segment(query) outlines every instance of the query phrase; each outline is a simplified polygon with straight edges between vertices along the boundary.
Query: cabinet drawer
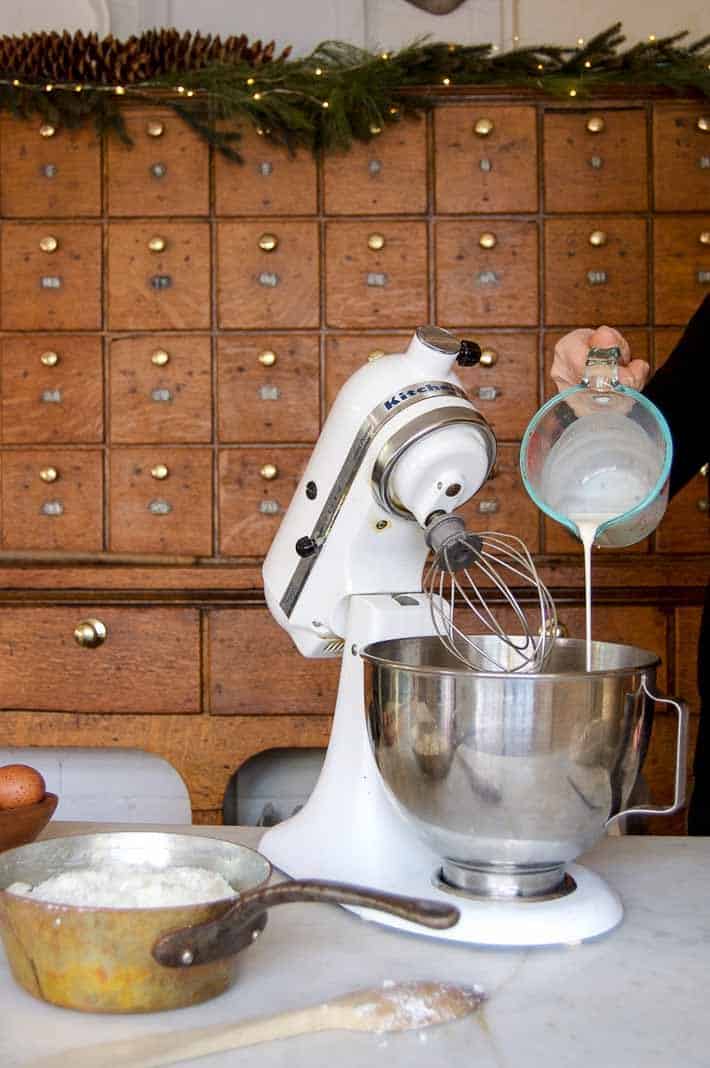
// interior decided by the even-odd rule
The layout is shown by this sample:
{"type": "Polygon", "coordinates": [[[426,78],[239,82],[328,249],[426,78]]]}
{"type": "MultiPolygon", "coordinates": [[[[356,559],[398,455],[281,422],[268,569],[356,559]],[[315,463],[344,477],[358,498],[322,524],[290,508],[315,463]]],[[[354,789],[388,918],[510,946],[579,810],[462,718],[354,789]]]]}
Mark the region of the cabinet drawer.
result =
{"type": "Polygon", "coordinates": [[[538,228],[535,222],[487,221],[438,222],[436,229],[437,296],[438,320],[457,327],[462,324],[534,326],[538,321],[538,228]]]}
{"type": "Polygon", "coordinates": [[[466,520],[467,528],[473,532],[489,530],[513,534],[523,541],[531,553],[537,553],[539,546],[539,512],[524,489],[519,469],[519,450],[517,445],[499,445],[497,456],[492,475],[476,495],[459,510],[466,520]]]}
{"type": "MultiPolygon", "coordinates": [[[[498,440],[520,440],[530,420],[538,409],[538,335],[528,334],[510,334],[480,333],[474,330],[468,332],[482,348],[481,363],[471,368],[456,367],[456,372],[473,404],[491,425],[498,440]]],[[[466,330],[461,330],[462,335],[467,336],[466,330]]]]}
{"type": "Polygon", "coordinates": [[[654,220],[654,265],[655,323],[671,325],[685,325],[704,298],[710,291],[710,215],[689,217],[676,216],[658,217],[654,220]]]}
{"type": "MultiPolygon", "coordinates": [[[[667,617],[661,609],[646,605],[619,605],[599,604],[595,594],[592,601],[592,636],[594,640],[630,645],[656,653],[663,662],[658,670],[657,686],[660,691],[667,689],[667,617]]],[[[584,595],[582,591],[579,604],[558,604],[558,620],[564,629],[564,636],[584,639],[586,634],[584,595]]]]}
{"type": "Polygon", "coordinates": [[[435,132],[436,208],[439,213],[506,212],[535,212],[538,204],[536,115],[533,107],[504,107],[482,104],[477,106],[448,107],[437,109],[434,114],[435,132]]]}
{"type": "MultiPolygon", "coordinates": [[[[664,690],[667,684],[667,654],[666,617],[660,609],[648,606],[599,604],[595,598],[592,603],[592,634],[594,640],[631,645],[656,653],[664,662],[658,670],[657,689],[664,690]]],[[[560,636],[584,640],[586,633],[584,595],[582,590],[579,602],[557,604],[560,636]]],[[[498,603],[495,607],[495,616],[511,635],[521,633],[512,609],[498,603]]],[[[471,612],[463,607],[457,610],[457,623],[471,631],[471,612]]],[[[532,606],[525,606],[531,613],[531,620],[536,622],[539,618],[532,606]]]]}
{"type": "Polygon", "coordinates": [[[166,338],[152,337],[113,339],[110,349],[110,413],[111,441],[115,443],[165,443],[210,442],[212,399],[210,337],[172,335],[166,338]]]}
{"type": "Polygon", "coordinates": [[[185,554],[208,557],[212,550],[212,450],[205,448],[154,448],[137,449],[117,448],[112,450],[110,461],[110,549],[115,552],[185,554]]]}
{"type": "Polygon", "coordinates": [[[208,223],[179,223],[158,220],[154,222],[113,222],[108,226],[108,327],[115,330],[145,328],[153,330],[170,329],[208,329],[210,325],[210,235],[208,223]]]}
{"type": "Polygon", "coordinates": [[[710,488],[707,473],[697,475],[677,494],[669,504],[665,515],[658,528],[656,536],[657,552],[700,553],[708,553],[710,549],[710,488]]]}
{"type": "Polygon", "coordinates": [[[4,549],[97,552],[103,548],[103,484],[102,453],[98,450],[73,450],[56,448],[34,451],[5,451],[2,456],[2,543],[4,549]]]}
{"type": "Polygon", "coordinates": [[[0,307],[3,328],[25,330],[50,329],[101,329],[101,224],[71,224],[50,222],[41,224],[5,223],[2,229],[2,275],[0,307]]]}
{"type": "Polygon", "coordinates": [[[668,106],[660,104],[654,108],[653,123],[654,194],[654,206],[657,211],[710,211],[710,109],[706,101],[695,105],[668,106]]]}
{"type": "Polygon", "coordinates": [[[428,321],[427,246],[426,222],[373,221],[367,222],[336,222],[327,224],[326,234],[327,322],[332,327],[356,327],[417,325],[428,321]]]}
{"type": "Polygon", "coordinates": [[[100,442],[103,437],[103,378],[101,340],[97,337],[58,335],[37,337],[6,337],[0,341],[1,377],[0,391],[2,437],[3,443],[18,444],[62,443],[83,444],[100,442]]]}
{"type": "Polygon", "coordinates": [[[304,149],[291,156],[285,148],[275,145],[252,129],[244,129],[237,148],[245,161],[241,165],[227,159],[219,152],[215,152],[215,202],[217,215],[314,215],[317,210],[317,188],[316,165],[313,155],[304,149]]]}
{"type": "Polygon", "coordinates": [[[116,713],[155,714],[196,713],[200,711],[200,656],[198,612],[190,609],[134,609],[83,605],[74,607],[8,609],[0,613],[0,654],[5,665],[0,683],[0,701],[2,708],[83,713],[116,713]],[[86,625],[91,619],[103,625],[105,637],[98,646],[79,645],[74,632],[84,623],[79,636],[90,641],[101,639],[101,627],[86,625]]]}
{"type": "Polygon", "coordinates": [[[644,324],[647,320],[647,258],[646,225],[643,219],[631,218],[589,216],[584,218],[549,219],[545,221],[545,294],[547,322],[553,325],[579,323],[644,324]]]}
{"type": "Polygon", "coordinates": [[[136,110],[126,109],[123,114],[127,131],[133,142],[129,147],[113,135],[107,138],[108,175],[107,190],[109,214],[115,216],[159,215],[207,215],[209,211],[209,153],[207,145],[189,126],[170,110],[136,110]]]}
{"type": "Polygon", "coordinates": [[[647,210],[648,196],[646,115],[642,110],[605,109],[580,111],[546,112],[544,120],[544,181],[546,210],[552,212],[630,212],[647,210]]]}
{"type": "MultiPolygon", "coordinates": [[[[552,331],[544,333],[544,365],[543,402],[558,394],[558,390],[550,375],[555,346],[568,331],[552,331]]],[[[623,335],[629,344],[633,359],[637,358],[649,362],[651,358],[649,350],[649,334],[645,329],[623,329],[623,335]]],[[[583,328],[592,328],[600,324],[594,322],[585,324],[579,323],[572,329],[583,328]]]]}
{"type": "Polygon", "coordinates": [[[98,216],[101,212],[101,155],[99,141],[91,125],[78,129],[67,129],[59,124],[35,118],[29,121],[19,121],[4,115],[0,121],[0,137],[2,145],[2,168],[0,172],[0,210],[4,217],[37,217],[98,216]]]}
{"type": "Polygon", "coordinates": [[[301,656],[284,630],[276,624],[266,609],[260,608],[212,611],[208,613],[209,651],[209,708],[212,713],[242,715],[274,715],[331,714],[334,708],[341,662],[339,658],[335,659],[309,660],[301,656]],[[267,679],[278,680],[278,685],[265,683],[267,679]]]}
{"type": "Polygon", "coordinates": [[[367,362],[376,360],[384,355],[404,352],[411,340],[411,333],[394,335],[337,335],[328,337],[326,344],[325,371],[325,398],[326,412],[330,410],[337,394],[347,379],[357,370],[367,362]]]}
{"type": "Polygon", "coordinates": [[[221,451],[219,459],[219,480],[220,552],[225,555],[255,557],[263,556],[268,549],[294,493],[310,455],[310,449],[298,448],[291,449],[262,447],[258,449],[226,449],[221,451]]]}
{"type": "Polygon", "coordinates": [[[221,337],[218,342],[218,393],[220,441],[245,443],[268,442],[315,442],[319,428],[319,341],[318,336],[276,335],[221,337]]]}
{"type": "Polygon", "coordinates": [[[312,328],[319,325],[319,255],[317,223],[279,220],[269,224],[268,228],[260,222],[219,223],[217,232],[218,252],[218,289],[219,322],[222,327],[268,329],[283,327],[312,328]]]}
{"type": "Polygon", "coordinates": [[[327,154],[324,161],[324,183],[325,209],[328,214],[347,215],[384,213],[389,214],[405,214],[425,213],[427,206],[426,124],[422,121],[407,120],[382,130],[367,143],[355,142],[345,154],[327,154]]]}

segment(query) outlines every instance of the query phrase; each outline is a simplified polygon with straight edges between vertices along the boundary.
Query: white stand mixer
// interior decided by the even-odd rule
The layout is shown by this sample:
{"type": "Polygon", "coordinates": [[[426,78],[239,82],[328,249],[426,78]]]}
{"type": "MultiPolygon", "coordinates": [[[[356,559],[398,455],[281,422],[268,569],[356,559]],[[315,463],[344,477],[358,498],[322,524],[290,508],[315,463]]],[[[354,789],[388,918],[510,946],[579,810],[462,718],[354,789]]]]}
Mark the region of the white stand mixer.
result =
{"type": "MultiPolygon", "coordinates": [[[[392,800],[376,765],[367,732],[362,648],[382,639],[438,634],[431,601],[421,590],[430,543],[424,533],[474,495],[488,477],[495,458],[495,440],[489,426],[471,404],[454,372],[455,363],[477,363],[477,347],[435,327],[419,327],[406,352],[369,362],[348,380],[338,395],[292,501],[263,565],[264,587],[269,609],[305,657],[343,657],[332,733],[322,773],[310,798],[296,815],[266,832],[259,847],[277,867],[292,876],[350,881],[402,894],[448,900],[462,911],[459,923],[435,936],[469,943],[520,946],[579,942],[615,927],[623,912],[617,895],[595,874],[575,864],[567,868],[576,888],[567,894],[530,901],[474,897],[440,881],[441,859],[392,800]]],[[[392,916],[366,911],[368,919],[417,932],[431,934],[392,916]]]]}

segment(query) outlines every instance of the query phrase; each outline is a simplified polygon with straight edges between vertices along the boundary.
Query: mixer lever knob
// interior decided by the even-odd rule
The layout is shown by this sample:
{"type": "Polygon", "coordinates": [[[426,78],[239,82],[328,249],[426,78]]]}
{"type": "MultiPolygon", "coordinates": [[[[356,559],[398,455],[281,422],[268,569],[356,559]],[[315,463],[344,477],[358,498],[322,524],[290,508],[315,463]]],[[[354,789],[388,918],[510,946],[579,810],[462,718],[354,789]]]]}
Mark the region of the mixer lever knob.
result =
{"type": "Polygon", "coordinates": [[[295,547],[297,554],[303,558],[309,557],[316,553],[319,547],[317,542],[311,536],[303,536],[297,540],[295,547]]]}
{"type": "Polygon", "coordinates": [[[473,366],[479,363],[481,358],[481,348],[475,341],[462,339],[460,344],[460,348],[455,361],[461,366],[468,367],[473,366]]]}

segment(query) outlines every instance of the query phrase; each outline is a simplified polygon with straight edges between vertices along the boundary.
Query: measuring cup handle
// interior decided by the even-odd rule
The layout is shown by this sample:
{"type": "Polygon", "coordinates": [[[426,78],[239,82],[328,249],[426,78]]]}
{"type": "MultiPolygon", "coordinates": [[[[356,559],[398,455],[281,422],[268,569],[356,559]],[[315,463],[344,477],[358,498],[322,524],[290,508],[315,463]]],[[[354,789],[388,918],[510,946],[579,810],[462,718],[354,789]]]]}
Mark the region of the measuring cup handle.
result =
{"type": "Polygon", "coordinates": [[[153,956],[160,964],[171,967],[194,966],[233,955],[256,938],[266,923],[266,910],[277,905],[298,902],[330,903],[378,909],[395,915],[410,922],[436,929],[443,929],[453,926],[461,915],[456,907],[446,903],[397,895],[349,884],[318,880],[302,880],[284,882],[245,893],[218,919],[172,932],[159,938],[153,947],[153,956]]]}
{"type": "Polygon", "coordinates": [[[677,729],[675,772],[675,787],[673,803],[669,807],[659,806],[633,807],[620,811],[608,819],[605,825],[607,829],[622,817],[630,815],[668,815],[676,813],[684,806],[686,797],[687,772],[686,768],[687,752],[687,740],[689,709],[685,701],[679,699],[664,697],[653,693],[648,689],[645,678],[642,683],[642,689],[653,702],[671,706],[676,711],[678,720],[677,729]]]}
{"type": "Polygon", "coordinates": [[[618,366],[622,354],[617,346],[606,348],[590,348],[587,357],[584,373],[580,384],[595,390],[606,391],[619,385],[618,366]]]}

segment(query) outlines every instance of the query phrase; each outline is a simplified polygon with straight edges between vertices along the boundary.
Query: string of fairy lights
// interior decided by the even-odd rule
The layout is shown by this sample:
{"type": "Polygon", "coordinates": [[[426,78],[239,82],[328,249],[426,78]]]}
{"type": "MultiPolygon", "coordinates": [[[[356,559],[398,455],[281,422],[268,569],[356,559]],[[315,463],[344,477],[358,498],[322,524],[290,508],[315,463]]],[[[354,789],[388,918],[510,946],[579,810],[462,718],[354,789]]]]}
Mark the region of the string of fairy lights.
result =
{"type": "MultiPolygon", "coordinates": [[[[80,93],[85,92],[123,96],[133,93],[140,94],[152,89],[172,89],[177,95],[192,99],[197,94],[209,94],[215,91],[206,86],[200,86],[195,89],[179,84],[174,86],[167,86],[165,82],[150,81],[142,82],[132,85],[100,85],[90,82],[76,83],[48,82],[42,85],[34,81],[26,81],[19,78],[8,79],[0,77],[0,86],[7,86],[32,92],[73,92],[80,93]]],[[[245,89],[252,89],[251,98],[257,102],[272,93],[285,92],[292,94],[299,92],[292,89],[286,90],[266,86],[256,89],[257,79],[251,75],[244,80],[245,89]]],[[[318,64],[312,71],[315,78],[327,78],[328,71],[318,64]]],[[[455,86],[454,78],[447,74],[440,79],[440,85],[446,88],[455,86]]],[[[390,60],[397,54],[390,51],[383,51],[378,55],[384,63],[390,60]]],[[[317,101],[323,109],[329,109],[330,103],[327,99],[317,101]]],[[[547,67],[542,63],[537,63],[537,70],[544,76],[547,67]]],[[[588,59],[583,64],[584,69],[592,71],[594,64],[588,59]]],[[[652,33],[645,38],[651,45],[659,39],[652,33]]],[[[576,44],[579,49],[585,46],[585,38],[577,37],[576,44]]],[[[512,37],[514,49],[520,45],[520,39],[517,34],[512,37]]],[[[454,54],[460,46],[448,44],[449,54],[454,54]]],[[[573,97],[577,95],[578,89],[573,86],[568,91],[568,95],[573,97]]],[[[499,47],[493,43],[489,49],[494,53],[499,52],[499,47]]],[[[710,72],[710,62],[706,66],[710,72]]],[[[393,109],[394,114],[399,109],[393,109]]],[[[310,95],[302,92],[303,96],[310,95]]],[[[556,71],[547,71],[552,74],[556,71]]]]}
{"type": "MultiPolygon", "coordinates": [[[[108,129],[130,142],[120,108],[121,100],[161,102],[172,108],[205,139],[231,159],[241,159],[236,146],[240,128],[246,121],[260,134],[292,147],[347,148],[355,140],[369,140],[387,124],[431,106],[439,93],[481,87],[522,88],[551,96],[577,98],[612,87],[660,87],[710,98],[710,36],[685,46],[684,32],[660,39],[654,34],[623,50],[619,23],[590,38],[578,37],[574,46],[523,46],[517,33],[508,52],[490,44],[474,45],[421,41],[397,51],[381,50],[373,52],[339,41],[323,42],[310,56],[292,59],[286,54],[258,65],[243,59],[207,63],[189,70],[189,54],[183,62],[159,55],[152,76],[141,77],[129,66],[112,65],[113,51],[100,68],[92,55],[96,80],[75,77],[88,58],[68,51],[66,60],[48,57],[55,79],[23,76],[22,67],[0,73],[0,107],[27,118],[34,111],[75,126],[91,117],[100,129],[108,129]],[[73,80],[56,78],[65,61],[73,80]]],[[[131,53],[118,51],[122,60],[131,53]]],[[[45,58],[39,53],[39,71],[45,58]]]]}

